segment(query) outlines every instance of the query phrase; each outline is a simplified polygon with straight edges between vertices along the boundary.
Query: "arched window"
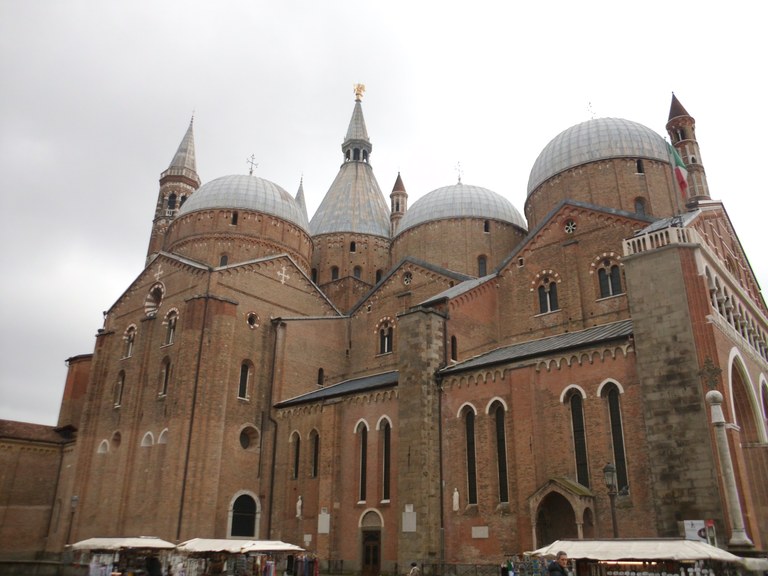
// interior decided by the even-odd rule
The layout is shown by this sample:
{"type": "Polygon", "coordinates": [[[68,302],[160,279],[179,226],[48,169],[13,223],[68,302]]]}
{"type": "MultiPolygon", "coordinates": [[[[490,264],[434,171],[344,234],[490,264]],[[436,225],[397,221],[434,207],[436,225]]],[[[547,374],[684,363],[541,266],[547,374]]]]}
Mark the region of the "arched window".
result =
{"type": "Polygon", "coordinates": [[[232,509],[231,537],[251,537],[255,536],[256,506],[255,500],[250,496],[245,494],[240,496],[234,501],[232,509]]]}
{"type": "Polygon", "coordinates": [[[485,220],[483,225],[483,229],[484,233],[489,233],[490,231],[490,222],[489,220],[485,220]]]}
{"type": "Polygon", "coordinates": [[[391,479],[391,426],[389,421],[384,421],[381,428],[382,454],[382,492],[381,499],[384,501],[390,501],[391,479]]]}
{"type": "Polygon", "coordinates": [[[165,358],[163,361],[160,374],[160,379],[159,396],[166,396],[168,392],[171,373],[171,363],[169,358],[165,358]]]}
{"type": "Polygon", "coordinates": [[[617,480],[617,486],[620,491],[628,491],[628,478],[623,435],[623,428],[620,401],[620,390],[614,383],[610,383],[603,388],[601,396],[607,400],[611,433],[611,438],[614,462],[616,468],[617,480]]]}
{"type": "Polygon", "coordinates": [[[645,173],[644,172],[644,166],[643,159],[637,159],[636,162],[636,173],[641,174],[645,173]]]}
{"type": "Polygon", "coordinates": [[[133,354],[135,342],[136,332],[136,326],[130,326],[126,331],[124,335],[124,349],[123,358],[130,358],[133,354]]]}
{"type": "Polygon", "coordinates": [[[604,259],[601,266],[598,270],[598,275],[600,294],[600,298],[604,298],[623,293],[621,282],[621,275],[619,266],[608,259],[604,259]]]}
{"type": "Polygon", "coordinates": [[[311,467],[311,477],[315,478],[319,475],[320,452],[320,446],[319,435],[316,430],[312,430],[310,434],[310,447],[312,452],[311,467]]]}
{"type": "Polygon", "coordinates": [[[233,211],[231,215],[231,224],[233,225],[237,225],[238,223],[238,213],[237,211],[233,211]]]}
{"type": "Polygon", "coordinates": [[[113,403],[114,407],[120,407],[122,403],[125,381],[125,372],[120,371],[116,380],[113,392],[113,403]]]}
{"type": "Polygon", "coordinates": [[[350,244],[350,252],[352,253],[356,252],[356,243],[355,241],[351,241],[350,244]]]}
{"type": "Polygon", "coordinates": [[[478,276],[481,277],[487,275],[487,260],[486,256],[482,255],[477,258],[478,266],[478,276]]]}
{"type": "Polygon", "coordinates": [[[465,444],[466,450],[467,495],[467,500],[468,504],[477,504],[477,466],[475,448],[475,413],[471,408],[467,407],[464,411],[465,444]]]}
{"type": "Polygon", "coordinates": [[[381,281],[383,273],[381,269],[377,269],[376,271],[375,278],[375,282],[378,283],[381,281]]]}
{"type": "Polygon", "coordinates": [[[175,193],[171,193],[168,197],[167,202],[167,209],[170,210],[175,210],[176,206],[177,197],[175,193]]]}
{"type": "Polygon", "coordinates": [[[491,413],[493,414],[495,427],[496,454],[497,464],[499,495],[499,502],[505,503],[509,501],[506,448],[505,417],[505,410],[501,402],[496,402],[492,407],[491,413]]]}
{"type": "Polygon", "coordinates": [[[336,265],[331,268],[331,280],[337,280],[339,277],[339,269],[336,265]]]}
{"type": "Polygon", "coordinates": [[[457,345],[457,339],[455,335],[453,335],[450,339],[450,356],[451,360],[456,361],[457,359],[457,352],[458,354],[457,345]]]}
{"type": "Polygon", "coordinates": [[[165,323],[166,325],[166,331],[164,343],[166,345],[170,345],[174,343],[178,314],[177,310],[172,310],[167,314],[165,323]]]}
{"type": "Polygon", "coordinates": [[[353,160],[355,161],[359,161],[360,159],[360,150],[359,148],[355,148],[354,150],[353,148],[353,160]]]}
{"type": "Polygon", "coordinates": [[[379,330],[379,354],[392,353],[393,328],[391,324],[387,321],[382,324],[379,330]]]}
{"type": "Polygon", "coordinates": [[[639,197],[635,199],[634,206],[634,211],[638,214],[644,216],[646,213],[646,203],[645,198],[639,197]]]}
{"type": "Polygon", "coordinates": [[[300,467],[300,443],[301,445],[300,437],[298,433],[294,433],[292,438],[293,446],[293,458],[292,473],[291,478],[296,479],[299,477],[300,467]]]}
{"type": "Polygon", "coordinates": [[[226,266],[228,263],[228,255],[226,254],[222,254],[220,257],[219,267],[220,266],[226,266]]]}
{"type": "Polygon", "coordinates": [[[144,308],[146,316],[151,318],[155,317],[162,302],[165,290],[164,286],[160,281],[151,287],[145,299],[144,308]]]}
{"type": "Polygon", "coordinates": [[[250,369],[250,364],[247,362],[243,362],[241,365],[239,381],[238,392],[238,399],[248,399],[249,383],[251,370],[250,369]]]}
{"type": "Polygon", "coordinates": [[[359,266],[355,266],[353,270],[353,274],[355,278],[360,279],[362,275],[362,268],[359,266]]]}
{"type": "Polygon", "coordinates": [[[572,392],[569,399],[573,440],[574,444],[574,453],[576,465],[576,471],[577,481],[584,486],[589,487],[589,480],[586,441],[586,435],[583,408],[583,401],[581,395],[577,392],[572,392]]]}
{"type": "Polygon", "coordinates": [[[317,270],[316,268],[312,268],[311,271],[311,278],[312,282],[316,284],[317,282],[317,270]]]}
{"type": "Polygon", "coordinates": [[[358,501],[362,502],[366,501],[367,467],[367,442],[368,428],[362,421],[358,426],[357,430],[358,440],[359,469],[358,478],[358,482],[359,486],[358,491],[358,501]]]}
{"type": "Polygon", "coordinates": [[[322,367],[318,369],[317,381],[317,385],[319,386],[323,386],[324,384],[324,370],[322,367]]]}
{"type": "Polygon", "coordinates": [[[539,312],[542,314],[554,311],[559,309],[557,293],[557,285],[555,281],[551,281],[548,277],[545,276],[538,288],[539,312]]]}

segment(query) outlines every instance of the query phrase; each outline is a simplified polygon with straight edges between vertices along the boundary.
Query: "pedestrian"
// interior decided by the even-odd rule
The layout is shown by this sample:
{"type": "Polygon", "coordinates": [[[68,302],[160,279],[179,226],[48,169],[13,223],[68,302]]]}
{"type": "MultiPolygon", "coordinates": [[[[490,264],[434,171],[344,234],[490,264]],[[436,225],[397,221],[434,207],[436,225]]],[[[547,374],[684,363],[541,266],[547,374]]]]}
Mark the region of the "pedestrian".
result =
{"type": "Polygon", "coordinates": [[[421,571],[416,562],[412,562],[411,565],[410,572],[409,570],[408,576],[421,576],[421,571]]]}
{"type": "Polygon", "coordinates": [[[569,576],[567,571],[568,557],[566,551],[558,551],[555,559],[549,564],[548,568],[549,576],[569,576]]]}

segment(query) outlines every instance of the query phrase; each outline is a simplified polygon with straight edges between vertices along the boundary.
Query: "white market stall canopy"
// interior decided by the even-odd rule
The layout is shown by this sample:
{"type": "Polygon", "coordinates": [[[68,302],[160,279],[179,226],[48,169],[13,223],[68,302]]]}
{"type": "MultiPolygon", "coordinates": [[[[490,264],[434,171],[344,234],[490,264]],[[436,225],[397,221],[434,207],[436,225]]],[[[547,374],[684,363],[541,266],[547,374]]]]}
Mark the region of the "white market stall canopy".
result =
{"type": "Polygon", "coordinates": [[[255,552],[300,552],[304,549],[294,545],[280,541],[264,540],[243,540],[195,538],[177,545],[176,550],[180,552],[194,553],[217,552],[242,553],[255,552]]]}
{"type": "Polygon", "coordinates": [[[72,550],[116,551],[130,549],[173,549],[177,546],[170,542],[154,537],[140,536],[142,537],[132,537],[92,538],[78,542],[72,545],[72,550]]]}
{"type": "Polygon", "coordinates": [[[533,556],[549,556],[554,557],[558,551],[565,551],[570,558],[608,561],[631,560],[671,560],[680,561],[713,560],[732,563],[744,564],[744,559],[726,551],[703,542],[680,539],[616,539],[614,540],[559,540],[547,546],[532,552],[533,556]]]}

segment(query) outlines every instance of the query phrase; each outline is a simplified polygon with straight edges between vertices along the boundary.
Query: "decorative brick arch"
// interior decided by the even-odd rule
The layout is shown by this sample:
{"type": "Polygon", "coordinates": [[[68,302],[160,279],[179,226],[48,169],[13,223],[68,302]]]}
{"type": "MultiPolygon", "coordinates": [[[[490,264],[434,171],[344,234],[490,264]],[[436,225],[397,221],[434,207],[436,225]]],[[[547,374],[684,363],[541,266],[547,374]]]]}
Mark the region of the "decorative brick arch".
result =
{"type": "Polygon", "coordinates": [[[594,517],[595,497],[591,490],[565,477],[551,478],[532,494],[528,499],[530,515],[532,520],[532,527],[533,547],[537,548],[551,542],[543,543],[538,542],[538,529],[537,522],[540,517],[542,505],[546,506],[547,500],[551,500],[553,496],[561,500],[565,500],[573,512],[573,526],[565,526],[566,534],[573,533],[572,537],[583,539],[584,535],[583,523],[585,516],[594,517]]]}

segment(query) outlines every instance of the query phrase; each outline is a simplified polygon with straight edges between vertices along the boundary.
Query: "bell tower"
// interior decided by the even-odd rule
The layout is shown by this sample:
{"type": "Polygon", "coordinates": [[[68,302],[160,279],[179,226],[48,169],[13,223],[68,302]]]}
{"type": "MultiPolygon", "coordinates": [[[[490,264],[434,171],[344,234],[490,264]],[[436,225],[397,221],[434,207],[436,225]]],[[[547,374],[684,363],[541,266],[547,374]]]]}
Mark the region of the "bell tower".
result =
{"type": "Polygon", "coordinates": [[[672,145],[676,149],[688,172],[688,185],[686,205],[695,205],[698,201],[711,199],[709,194],[705,171],[695,133],[695,122],[673,93],[668,122],[666,126],[672,145]]]}
{"type": "Polygon", "coordinates": [[[196,165],[193,128],[194,116],[168,168],[162,172],[159,182],[160,185],[147,256],[147,262],[155,254],[162,249],[166,232],[168,227],[175,217],[180,207],[193,192],[199,188],[201,183],[196,170],[196,165]]]}
{"type": "Polygon", "coordinates": [[[393,238],[396,235],[398,226],[407,209],[407,202],[408,196],[403,183],[400,173],[398,172],[397,178],[390,196],[391,201],[390,216],[391,229],[390,233],[393,238]]]}

